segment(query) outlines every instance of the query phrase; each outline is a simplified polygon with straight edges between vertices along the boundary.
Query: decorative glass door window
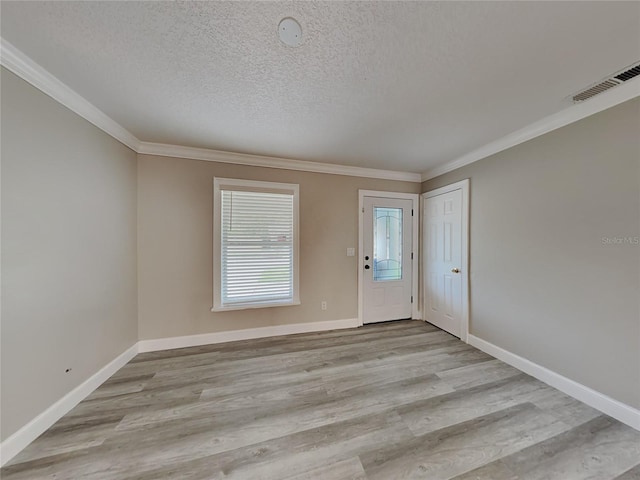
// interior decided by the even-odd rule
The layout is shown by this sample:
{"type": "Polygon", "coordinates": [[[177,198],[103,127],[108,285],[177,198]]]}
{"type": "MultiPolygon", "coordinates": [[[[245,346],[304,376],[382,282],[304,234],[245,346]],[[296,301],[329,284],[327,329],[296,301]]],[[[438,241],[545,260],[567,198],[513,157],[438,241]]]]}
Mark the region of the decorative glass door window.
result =
{"type": "Polygon", "coordinates": [[[403,220],[403,208],[374,207],[373,212],[374,225],[373,246],[373,281],[402,280],[403,220]]]}

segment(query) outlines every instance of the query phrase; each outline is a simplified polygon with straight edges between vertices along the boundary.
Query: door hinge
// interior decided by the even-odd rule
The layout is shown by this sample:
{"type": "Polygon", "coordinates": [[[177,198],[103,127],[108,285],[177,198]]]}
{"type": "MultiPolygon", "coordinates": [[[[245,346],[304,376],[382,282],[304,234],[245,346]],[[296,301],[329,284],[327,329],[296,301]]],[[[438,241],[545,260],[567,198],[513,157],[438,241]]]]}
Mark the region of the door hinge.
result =
{"type": "Polygon", "coordinates": [[[411,253],[411,259],[413,260],[414,259],[414,255],[412,251],[411,253]]]}
{"type": "Polygon", "coordinates": [[[363,206],[362,208],[362,212],[363,214],[365,210],[363,206]]]}
{"type": "Polygon", "coordinates": [[[411,296],[411,303],[413,303],[413,296],[411,296]]]}
{"type": "Polygon", "coordinates": [[[411,216],[414,216],[414,209],[411,209],[411,216]]]}

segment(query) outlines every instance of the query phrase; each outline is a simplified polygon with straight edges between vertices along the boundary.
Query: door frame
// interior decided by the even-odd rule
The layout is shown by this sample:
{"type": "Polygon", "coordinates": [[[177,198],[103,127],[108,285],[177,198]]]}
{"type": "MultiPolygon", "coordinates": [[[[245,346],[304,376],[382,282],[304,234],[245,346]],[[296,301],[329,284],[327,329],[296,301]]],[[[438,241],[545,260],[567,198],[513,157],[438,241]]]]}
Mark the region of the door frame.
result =
{"type": "MultiPolygon", "coordinates": [[[[421,207],[423,212],[427,212],[424,207],[425,201],[429,198],[448,193],[457,190],[461,190],[462,194],[462,200],[461,204],[462,210],[461,243],[462,255],[461,259],[462,289],[462,317],[461,340],[468,344],[469,330],[469,283],[470,279],[469,272],[469,218],[470,198],[469,193],[470,181],[467,177],[467,179],[426,192],[421,195],[421,207]]],[[[421,308],[424,313],[423,320],[428,321],[426,317],[426,279],[423,277],[427,274],[423,264],[422,273],[422,289],[421,308]]],[[[424,243],[426,223],[421,218],[422,229],[421,234],[424,243]]],[[[420,244],[421,257],[426,262],[428,258],[424,254],[424,245],[420,244]]]]}
{"type": "Polygon", "coordinates": [[[358,216],[359,220],[358,237],[358,326],[363,326],[364,291],[363,280],[364,260],[363,256],[364,240],[364,197],[372,197],[411,200],[413,212],[412,221],[412,250],[413,254],[412,265],[412,295],[413,299],[412,308],[412,319],[421,319],[419,307],[419,291],[418,287],[420,258],[419,229],[420,207],[419,194],[392,192],[387,191],[359,190],[359,197],[358,216]]]}

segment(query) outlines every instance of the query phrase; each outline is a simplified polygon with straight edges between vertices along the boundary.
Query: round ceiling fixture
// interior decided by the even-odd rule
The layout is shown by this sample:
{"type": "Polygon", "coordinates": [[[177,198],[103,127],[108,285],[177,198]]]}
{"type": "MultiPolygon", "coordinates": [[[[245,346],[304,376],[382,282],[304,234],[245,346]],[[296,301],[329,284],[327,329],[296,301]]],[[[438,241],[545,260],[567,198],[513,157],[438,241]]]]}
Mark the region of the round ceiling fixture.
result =
{"type": "Polygon", "coordinates": [[[302,40],[302,30],[300,25],[294,18],[290,17],[286,17],[279,22],[278,29],[278,34],[281,41],[286,45],[292,47],[296,47],[300,45],[302,40]]]}

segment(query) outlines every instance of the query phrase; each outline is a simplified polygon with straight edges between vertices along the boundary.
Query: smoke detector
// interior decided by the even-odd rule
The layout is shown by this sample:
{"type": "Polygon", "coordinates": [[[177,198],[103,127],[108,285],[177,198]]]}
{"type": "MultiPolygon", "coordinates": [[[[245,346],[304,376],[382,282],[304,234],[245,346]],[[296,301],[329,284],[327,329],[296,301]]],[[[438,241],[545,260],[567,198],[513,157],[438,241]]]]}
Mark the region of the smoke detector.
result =
{"type": "Polygon", "coordinates": [[[302,30],[298,21],[291,17],[286,17],[279,22],[278,29],[278,34],[281,42],[290,47],[298,47],[302,41],[302,30]]]}

